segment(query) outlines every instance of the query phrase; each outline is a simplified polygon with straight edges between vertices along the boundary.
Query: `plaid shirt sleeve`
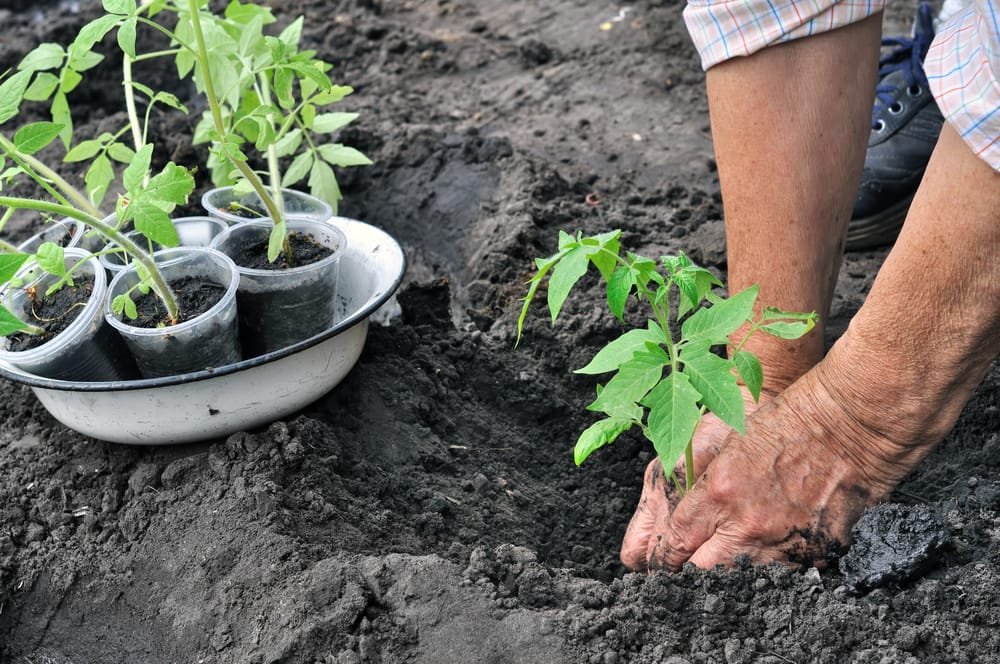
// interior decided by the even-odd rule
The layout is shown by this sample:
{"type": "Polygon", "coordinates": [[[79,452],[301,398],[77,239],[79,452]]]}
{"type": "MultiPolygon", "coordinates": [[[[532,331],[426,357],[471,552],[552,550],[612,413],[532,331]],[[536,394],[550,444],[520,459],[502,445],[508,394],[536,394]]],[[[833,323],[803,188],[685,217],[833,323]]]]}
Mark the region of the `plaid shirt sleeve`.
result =
{"type": "Polygon", "coordinates": [[[703,68],[707,69],[733,57],[750,55],[768,46],[835,29],[861,20],[883,10],[886,0],[689,0],[684,12],[684,18],[689,32],[700,54],[703,68]]]}
{"type": "Polygon", "coordinates": [[[1000,170],[1000,70],[1000,3],[996,0],[975,0],[971,5],[951,19],[938,33],[925,58],[924,69],[933,94],[944,116],[978,157],[984,160],[995,170],[1000,170]]]}

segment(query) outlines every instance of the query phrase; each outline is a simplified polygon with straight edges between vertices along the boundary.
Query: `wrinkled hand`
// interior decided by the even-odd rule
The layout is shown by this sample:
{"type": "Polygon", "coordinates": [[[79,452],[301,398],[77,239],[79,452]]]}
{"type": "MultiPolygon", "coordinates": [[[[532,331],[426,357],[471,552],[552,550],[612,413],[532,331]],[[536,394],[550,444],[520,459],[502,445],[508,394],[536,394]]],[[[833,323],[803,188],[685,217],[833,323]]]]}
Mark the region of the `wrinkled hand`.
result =
{"type": "MultiPolygon", "coordinates": [[[[620,556],[623,563],[632,570],[646,569],[657,543],[656,534],[663,531],[679,499],[673,481],[665,475],[662,464],[657,456],[650,462],[645,470],[643,488],[639,503],[628,527],[623,543],[620,556]]],[[[716,416],[710,413],[701,418],[693,439],[694,465],[695,476],[700,475],[723,449],[732,429],[716,416]]],[[[745,405],[748,416],[759,407],[746,388],[742,387],[745,405]]],[[[685,465],[683,457],[677,464],[673,472],[683,485],[685,472],[685,465]]],[[[762,393],[760,405],[770,400],[770,396],[762,393]]]]}
{"type": "Polygon", "coordinates": [[[652,525],[637,513],[626,537],[622,557],[624,563],[634,569],[666,567],[676,571],[687,561],[704,568],[731,564],[736,556],[747,553],[757,564],[775,561],[823,567],[829,558],[842,552],[849,543],[850,530],[866,504],[888,493],[899,474],[897,467],[887,474],[879,451],[889,444],[842,409],[827,392],[813,370],[748,419],[746,436],[732,435],[709,463],[691,491],[682,500],[673,502],[662,490],[662,475],[654,484],[655,474],[648,469],[644,500],[658,510],[652,525]]]}

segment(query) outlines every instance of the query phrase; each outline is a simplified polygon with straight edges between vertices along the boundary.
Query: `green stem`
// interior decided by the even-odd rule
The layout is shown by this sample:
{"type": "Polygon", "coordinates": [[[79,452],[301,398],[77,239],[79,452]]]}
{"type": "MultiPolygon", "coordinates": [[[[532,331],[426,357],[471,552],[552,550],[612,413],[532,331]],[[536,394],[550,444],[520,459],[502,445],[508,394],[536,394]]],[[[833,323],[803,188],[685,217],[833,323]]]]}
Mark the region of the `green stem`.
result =
{"type": "Polygon", "coordinates": [[[0,239],[0,250],[4,253],[19,253],[18,248],[14,245],[6,241],[7,240],[0,239]]]}
{"type": "Polygon", "coordinates": [[[182,52],[185,49],[179,48],[170,49],[155,51],[137,55],[132,62],[139,62],[156,58],[176,55],[182,52]]]}
{"type": "MultiPolygon", "coordinates": [[[[272,193],[279,211],[284,214],[284,203],[281,188],[282,175],[280,169],[279,159],[275,149],[275,143],[273,142],[267,146],[267,156],[269,175],[272,193]]],[[[272,98],[269,83],[265,74],[259,75],[259,84],[261,96],[261,100],[265,106],[272,106],[272,98]]],[[[274,129],[273,124],[270,113],[267,119],[274,129]]]]}
{"type": "Polygon", "coordinates": [[[176,298],[157,267],[151,256],[138,245],[115,228],[94,216],[70,206],[31,199],[4,196],[0,196],[0,205],[13,208],[33,210],[76,219],[87,224],[110,241],[116,243],[137,262],[144,266],[150,274],[153,290],[163,303],[167,311],[171,324],[175,324],[179,313],[176,298]]]}
{"type": "Polygon", "coordinates": [[[125,98],[126,108],[136,152],[140,151],[144,145],[143,138],[143,134],[136,109],[134,94],[132,67],[132,61],[129,55],[123,54],[123,84],[125,92],[125,98]]]}
{"type": "MultiPolygon", "coordinates": [[[[221,108],[210,69],[209,57],[200,19],[200,12],[197,0],[187,0],[197,46],[195,53],[202,73],[206,96],[215,128],[219,135],[220,141],[224,142],[229,133],[224,124],[221,108]]],[[[260,198],[274,224],[282,222],[283,216],[258,175],[245,161],[231,157],[227,153],[227,157],[234,167],[238,169],[260,198]]],[[[286,234],[283,243],[283,249],[290,264],[292,258],[290,245],[286,234]]]]}
{"type": "Polygon", "coordinates": [[[31,155],[21,154],[21,158],[38,174],[45,179],[50,181],[76,206],[92,215],[100,217],[105,216],[103,212],[91,202],[89,198],[62,178],[59,174],[31,155]]]}

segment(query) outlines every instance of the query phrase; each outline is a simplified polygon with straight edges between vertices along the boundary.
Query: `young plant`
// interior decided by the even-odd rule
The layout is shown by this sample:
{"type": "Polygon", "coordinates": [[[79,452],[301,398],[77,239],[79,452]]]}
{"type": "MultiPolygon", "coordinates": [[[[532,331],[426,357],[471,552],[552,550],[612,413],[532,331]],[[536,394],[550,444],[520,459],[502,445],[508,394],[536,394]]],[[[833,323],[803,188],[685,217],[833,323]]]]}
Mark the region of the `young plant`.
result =
{"type": "Polygon", "coordinates": [[[623,323],[627,301],[633,296],[649,314],[644,326],[629,330],[605,346],[578,373],[590,375],[614,374],[606,383],[597,387],[597,399],[586,408],[606,415],[580,434],[573,452],[577,466],[598,448],[613,442],[624,432],[637,426],[654,447],[668,476],[672,477],[682,494],[695,483],[692,442],[698,421],[710,411],[739,433],[744,433],[745,407],[739,383],[740,378],[755,400],[759,399],[764,376],[759,358],[743,348],[749,338],[760,332],[786,339],[797,339],[814,328],[818,314],[790,312],[767,306],[754,315],[758,286],[752,286],[726,299],[713,292],[713,288],[724,285],[709,271],[694,264],[682,253],[655,261],[629,252],[621,255],[620,230],[593,236],[559,234],[559,251],[547,259],[536,259],[537,272],[531,280],[517,324],[519,343],[529,307],[543,281],[548,277],[547,303],[553,325],[571,290],[593,265],[606,285],[606,298],[610,311],[623,323]],[[682,486],[674,475],[673,468],[683,454],[687,473],[682,486]],[[729,357],[718,355],[713,349],[726,346],[729,357]],[[745,327],[735,344],[731,337],[745,327]]]}

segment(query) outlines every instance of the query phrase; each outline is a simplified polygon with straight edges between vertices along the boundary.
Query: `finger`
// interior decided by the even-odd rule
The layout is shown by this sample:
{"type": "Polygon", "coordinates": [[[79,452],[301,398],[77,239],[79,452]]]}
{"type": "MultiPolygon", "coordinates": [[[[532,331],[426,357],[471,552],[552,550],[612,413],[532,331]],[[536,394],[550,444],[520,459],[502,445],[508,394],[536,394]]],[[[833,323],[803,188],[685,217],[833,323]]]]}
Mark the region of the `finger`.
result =
{"type": "Polygon", "coordinates": [[[665,511],[669,512],[669,507],[661,464],[657,458],[646,467],[642,496],[630,522],[623,541],[620,558],[624,565],[633,570],[642,570],[647,568],[647,545],[652,538],[661,513],[665,511]]]}
{"type": "Polygon", "coordinates": [[[701,546],[711,539],[715,532],[719,522],[717,505],[712,499],[707,489],[708,479],[707,475],[701,478],[678,504],[671,514],[663,532],[663,539],[655,557],[650,560],[651,564],[661,565],[675,571],[679,570],[701,546]]]}
{"type": "Polygon", "coordinates": [[[698,548],[687,561],[700,568],[705,569],[711,569],[717,566],[733,567],[736,556],[743,554],[749,555],[754,562],[762,564],[777,561],[774,557],[775,552],[765,552],[745,543],[739,544],[728,539],[717,533],[698,548]]]}

